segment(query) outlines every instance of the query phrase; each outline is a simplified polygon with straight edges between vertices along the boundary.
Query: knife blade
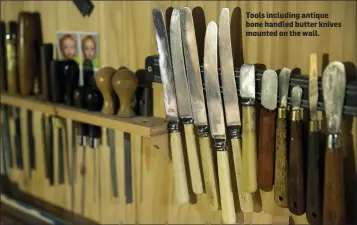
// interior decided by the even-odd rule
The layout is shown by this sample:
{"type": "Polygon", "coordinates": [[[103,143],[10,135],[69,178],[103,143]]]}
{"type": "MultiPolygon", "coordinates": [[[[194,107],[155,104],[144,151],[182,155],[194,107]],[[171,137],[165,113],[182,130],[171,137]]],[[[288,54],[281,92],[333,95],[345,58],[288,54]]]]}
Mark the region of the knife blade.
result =
{"type": "Polygon", "coordinates": [[[274,167],[275,137],[275,122],[276,112],[275,110],[277,106],[278,79],[277,74],[274,70],[265,70],[262,77],[261,96],[261,105],[263,106],[260,111],[259,134],[258,159],[258,185],[261,190],[266,191],[271,191],[273,187],[274,181],[274,167]]]}
{"type": "MultiPolygon", "coordinates": [[[[188,157],[192,188],[195,194],[199,194],[203,193],[202,175],[201,175],[199,158],[197,152],[197,148],[193,124],[193,116],[187,78],[185,69],[187,68],[187,71],[191,71],[192,60],[191,63],[188,55],[188,62],[186,68],[184,58],[182,41],[186,42],[187,41],[195,42],[196,39],[187,40],[187,39],[182,40],[181,36],[180,9],[173,9],[170,25],[170,44],[174,78],[177,97],[178,113],[180,120],[184,127],[185,134],[186,146],[188,157]]],[[[184,32],[194,32],[193,25],[190,26],[187,24],[191,22],[186,21],[187,17],[186,13],[183,12],[183,24],[187,26],[184,32]]],[[[192,48],[190,43],[184,43],[184,45],[192,48]]],[[[186,55],[190,54],[186,47],[186,55]]]]}
{"type": "Polygon", "coordinates": [[[254,205],[251,193],[244,192],[242,189],[243,184],[242,181],[242,166],[241,143],[241,128],[242,126],[240,116],[239,104],[237,91],[234,71],[231,42],[229,10],[229,8],[222,8],[219,20],[219,53],[221,69],[221,75],[225,115],[228,132],[231,142],[235,168],[235,174],[237,183],[241,212],[253,212],[254,205]]]}
{"type": "Polygon", "coordinates": [[[296,215],[302,215],[305,211],[305,176],[303,156],[303,132],[302,109],[300,108],[301,104],[302,94],[302,88],[299,86],[294,86],[291,92],[291,100],[292,108],[290,126],[289,152],[288,181],[288,207],[290,212],[296,215]]]}
{"type": "Polygon", "coordinates": [[[275,162],[274,185],[274,198],[277,205],[284,208],[288,207],[287,191],[288,185],[287,168],[288,170],[287,145],[287,133],[286,129],[287,109],[287,101],[289,86],[290,76],[291,70],[287,68],[283,68],[279,75],[279,96],[280,104],[278,108],[278,113],[276,126],[275,145],[275,162]]]}
{"type": "Polygon", "coordinates": [[[242,98],[243,123],[242,136],[242,148],[243,146],[242,155],[242,191],[252,193],[257,190],[257,165],[256,132],[256,128],[255,101],[255,70],[254,65],[242,64],[240,71],[240,94],[242,98]]]}
{"type": "Polygon", "coordinates": [[[162,10],[158,8],[154,8],[152,12],[157,46],[159,57],[159,63],[161,78],[162,78],[165,109],[166,116],[170,138],[170,146],[172,154],[175,184],[176,199],[179,204],[184,204],[189,202],[189,198],[187,182],[187,178],[185,170],[185,166],[181,136],[179,129],[179,121],[177,108],[176,95],[174,87],[174,82],[173,73],[170,54],[167,35],[166,28],[163,16],[162,10]]]}
{"type": "Polygon", "coordinates": [[[309,95],[310,117],[309,127],[308,146],[307,180],[306,207],[306,217],[310,224],[315,225],[321,224],[322,220],[322,198],[323,193],[322,189],[323,181],[323,155],[320,149],[320,138],[319,138],[321,134],[319,124],[317,117],[318,89],[318,82],[317,59],[317,54],[311,54],[310,57],[309,87],[309,95]]]}
{"type": "Polygon", "coordinates": [[[219,83],[218,77],[217,54],[217,26],[215,22],[210,22],[207,27],[205,39],[204,52],[204,73],[206,92],[206,96],[208,111],[209,122],[212,138],[213,138],[217,154],[218,172],[220,192],[221,199],[222,217],[224,223],[229,224],[233,224],[236,222],[235,207],[234,205],[230,171],[228,159],[228,152],[226,146],[226,140],[224,116],[219,83]]]}
{"type": "Polygon", "coordinates": [[[332,225],[341,225],[345,223],[344,179],[343,178],[343,157],[340,133],[341,127],[342,113],[345,96],[346,79],[345,68],[341,62],[334,61],[328,64],[324,71],[322,84],[323,86],[323,94],[325,106],[325,110],[327,121],[328,136],[327,137],[327,148],[325,154],[324,198],[323,207],[323,224],[332,225]]]}

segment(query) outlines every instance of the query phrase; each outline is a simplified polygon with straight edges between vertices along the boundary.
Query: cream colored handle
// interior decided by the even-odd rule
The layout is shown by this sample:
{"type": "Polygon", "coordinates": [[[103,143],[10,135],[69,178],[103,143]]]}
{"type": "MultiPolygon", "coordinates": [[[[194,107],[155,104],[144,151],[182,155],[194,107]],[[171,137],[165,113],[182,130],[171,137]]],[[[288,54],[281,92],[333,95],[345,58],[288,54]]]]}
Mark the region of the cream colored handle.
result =
{"type": "Polygon", "coordinates": [[[218,184],[216,172],[214,166],[211,144],[210,139],[207,135],[207,137],[199,137],[199,145],[201,156],[205,184],[206,192],[208,199],[212,209],[213,210],[217,211],[220,207],[218,189],[218,184]]]}
{"type": "Polygon", "coordinates": [[[188,191],[187,178],[185,168],[185,163],[183,153],[183,148],[182,143],[181,136],[180,132],[172,132],[174,133],[170,133],[170,144],[172,156],[173,170],[174,174],[174,178],[176,197],[178,204],[185,204],[189,202],[189,195],[188,191]]]}
{"type": "Polygon", "coordinates": [[[242,138],[242,148],[243,146],[242,153],[242,189],[240,189],[244,192],[253,193],[257,190],[257,156],[256,137],[255,108],[252,106],[244,106],[242,110],[243,110],[243,115],[242,138]]]}
{"type": "Polygon", "coordinates": [[[236,222],[236,218],[234,202],[234,198],[232,190],[231,176],[230,172],[228,156],[228,152],[226,151],[217,151],[218,170],[219,182],[221,200],[222,216],[223,222],[226,224],[235,224],[236,222]]]}
{"type": "Polygon", "coordinates": [[[191,176],[192,189],[195,194],[199,194],[203,193],[202,174],[201,176],[200,165],[200,161],[198,155],[196,141],[194,132],[194,128],[193,124],[184,124],[184,128],[186,141],[187,154],[188,154],[189,167],[191,176]]]}
{"type": "Polygon", "coordinates": [[[232,138],[231,141],[233,155],[234,161],[235,172],[237,184],[241,211],[245,213],[253,212],[254,210],[254,205],[252,195],[251,193],[243,192],[242,189],[242,166],[241,145],[241,139],[239,138],[232,138]]]}

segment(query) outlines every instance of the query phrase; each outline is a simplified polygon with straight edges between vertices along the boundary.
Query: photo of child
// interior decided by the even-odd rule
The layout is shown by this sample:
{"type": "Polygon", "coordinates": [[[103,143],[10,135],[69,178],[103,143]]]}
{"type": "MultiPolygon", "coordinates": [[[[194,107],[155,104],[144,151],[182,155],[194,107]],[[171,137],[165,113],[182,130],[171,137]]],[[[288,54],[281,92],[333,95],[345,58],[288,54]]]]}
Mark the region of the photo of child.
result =
{"type": "Polygon", "coordinates": [[[58,32],[57,35],[57,40],[58,58],[61,60],[74,60],[78,63],[80,63],[80,58],[78,55],[78,35],[74,33],[68,33],[58,32]]]}
{"type": "Polygon", "coordinates": [[[83,64],[82,62],[83,68],[89,68],[94,69],[99,68],[99,62],[97,54],[98,54],[97,41],[94,35],[88,34],[90,35],[82,35],[85,37],[81,38],[81,44],[83,59],[83,64]]]}

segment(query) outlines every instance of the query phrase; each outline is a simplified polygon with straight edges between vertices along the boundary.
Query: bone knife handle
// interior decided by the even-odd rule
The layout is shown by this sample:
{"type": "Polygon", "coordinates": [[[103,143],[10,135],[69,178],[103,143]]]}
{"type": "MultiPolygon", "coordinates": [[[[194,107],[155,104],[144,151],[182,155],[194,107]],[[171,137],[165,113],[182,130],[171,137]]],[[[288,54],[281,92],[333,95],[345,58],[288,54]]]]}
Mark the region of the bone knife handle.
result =
{"type": "Polygon", "coordinates": [[[223,223],[228,224],[235,224],[236,222],[236,218],[234,200],[232,189],[231,177],[229,163],[228,155],[228,151],[217,151],[218,174],[219,180],[220,195],[221,199],[222,217],[223,223]]]}
{"type": "Polygon", "coordinates": [[[322,203],[323,191],[322,187],[323,183],[323,155],[320,149],[320,138],[321,133],[318,128],[318,121],[310,121],[310,127],[308,138],[308,154],[307,177],[307,186],[306,209],[306,215],[308,222],[312,225],[317,225],[322,223],[322,203]],[[312,126],[311,124],[316,124],[312,126]]]}
{"type": "Polygon", "coordinates": [[[206,193],[212,210],[219,210],[220,206],[220,202],[218,191],[218,184],[216,172],[215,170],[213,158],[210,138],[207,136],[203,136],[205,137],[199,137],[199,145],[201,156],[203,170],[205,185],[206,193]]]}
{"type": "Polygon", "coordinates": [[[34,47],[35,35],[34,18],[32,13],[28,12],[20,12],[18,19],[19,28],[18,33],[18,43],[17,47],[18,51],[19,79],[20,94],[27,96],[31,94],[33,90],[34,86],[35,70],[35,64],[36,60],[34,54],[35,54],[34,47]]]}
{"type": "Polygon", "coordinates": [[[255,114],[255,110],[254,106],[242,106],[243,115],[242,138],[242,148],[243,146],[242,155],[242,192],[254,193],[257,189],[257,158],[256,151],[257,153],[256,144],[256,127],[255,114]]]}
{"type": "Polygon", "coordinates": [[[273,187],[274,181],[274,164],[275,142],[275,134],[276,112],[272,111],[262,108],[260,112],[260,120],[259,124],[260,128],[259,131],[258,166],[258,185],[261,190],[266,191],[271,191],[273,187]]]}
{"type": "Polygon", "coordinates": [[[341,225],[345,223],[345,200],[343,172],[343,165],[342,163],[343,157],[341,148],[335,149],[327,148],[325,155],[325,162],[324,191],[323,214],[323,224],[328,225],[341,225]]]}
{"type": "Polygon", "coordinates": [[[232,138],[231,141],[232,149],[234,160],[235,170],[237,183],[239,199],[241,211],[245,213],[253,212],[254,208],[253,198],[251,193],[243,192],[242,189],[242,177],[241,179],[242,173],[242,159],[241,150],[242,152],[241,145],[241,138],[232,138]]]}
{"type": "Polygon", "coordinates": [[[189,197],[187,181],[183,151],[182,141],[180,132],[172,132],[168,135],[170,135],[170,144],[172,156],[173,170],[174,174],[174,178],[176,197],[178,204],[185,204],[189,202],[189,197]]]}
{"type": "Polygon", "coordinates": [[[302,126],[303,124],[301,120],[291,121],[290,126],[290,143],[288,175],[288,207],[291,213],[298,215],[302,215],[305,211],[305,198],[306,200],[305,191],[305,177],[303,159],[303,137],[302,130],[303,132],[302,126]]]}
{"type": "Polygon", "coordinates": [[[195,137],[193,124],[184,124],[185,137],[186,141],[187,155],[188,153],[189,168],[191,176],[192,189],[195,194],[199,194],[203,193],[202,174],[201,176],[200,165],[200,161],[198,156],[196,140],[195,137]]]}
{"type": "Polygon", "coordinates": [[[287,139],[286,130],[286,108],[278,108],[278,116],[276,126],[276,140],[275,163],[274,186],[274,198],[277,205],[284,208],[288,208],[287,195],[287,171],[288,167],[287,150],[287,146],[286,137],[287,139]]]}

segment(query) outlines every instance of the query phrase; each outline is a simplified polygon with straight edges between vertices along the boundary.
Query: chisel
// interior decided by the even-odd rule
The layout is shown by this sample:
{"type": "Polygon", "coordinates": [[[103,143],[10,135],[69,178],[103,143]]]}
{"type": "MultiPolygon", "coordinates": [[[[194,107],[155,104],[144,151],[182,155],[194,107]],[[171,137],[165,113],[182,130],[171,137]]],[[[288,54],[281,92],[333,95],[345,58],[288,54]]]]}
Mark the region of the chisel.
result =
{"type": "Polygon", "coordinates": [[[168,124],[168,128],[170,139],[170,147],[171,149],[175,184],[176,200],[178,204],[185,204],[189,202],[189,197],[187,180],[187,176],[186,174],[181,135],[179,128],[179,121],[177,108],[176,95],[174,84],[174,80],[167,34],[162,10],[158,8],[154,8],[152,12],[157,46],[159,57],[159,64],[161,77],[163,85],[163,89],[165,109],[166,116],[168,124]]]}
{"type": "MultiPolygon", "coordinates": [[[[186,146],[188,158],[192,189],[195,194],[199,194],[203,193],[203,189],[202,178],[200,168],[200,164],[197,149],[196,139],[194,134],[193,119],[190,95],[189,91],[184,58],[181,34],[180,13],[180,9],[174,9],[171,16],[170,29],[170,42],[172,62],[175,85],[175,89],[177,94],[177,99],[178,113],[180,120],[183,125],[185,134],[186,146]]],[[[184,34],[187,29],[193,29],[187,32],[194,32],[193,24],[188,28],[190,22],[187,21],[187,15],[183,12],[183,16],[182,20],[184,25],[182,30],[184,34]]],[[[192,64],[189,57],[187,64],[188,71],[192,64]]],[[[191,43],[183,44],[188,47],[191,43]]],[[[195,38],[191,41],[196,42],[195,38]]],[[[186,39],[184,39],[185,43],[186,39]]]]}
{"type": "Polygon", "coordinates": [[[242,100],[243,123],[242,128],[242,192],[254,193],[257,189],[257,158],[256,135],[256,122],[255,99],[255,69],[254,65],[243,64],[240,69],[240,93],[242,100]]]}
{"type": "Polygon", "coordinates": [[[288,96],[290,76],[291,70],[287,68],[283,68],[279,75],[279,98],[280,104],[278,108],[278,112],[276,125],[275,148],[275,162],[274,185],[274,198],[277,205],[281,207],[288,208],[288,194],[287,190],[288,186],[288,166],[287,143],[287,126],[286,128],[287,115],[288,99],[287,101],[288,96]]]}
{"type": "Polygon", "coordinates": [[[317,59],[317,54],[311,54],[310,57],[309,87],[309,95],[310,117],[309,127],[308,146],[307,178],[306,208],[306,215],[307,219],[311,225],[317,225],[321,224],[322,220],[322,201],[323,193],[322,189],[323,181],[323,155],[321,151],[320,142],[320,135],[321,135],[318,117],[317,105],[318,101],[318,82],[317,59]]]}
{"type": "Polygon", "coordinates": [[[261,190],[266,191],[271,191],[273,187],[274,173],[274,164],[275,142],[275,135],[276,111],[277,103],[278,81],[277,73],[273,70],[265,70],[262,77],[261,88],[261,105],[263,106],[260,111],[259,134],[258,159],[258,185],[261,190]]]}
{"type": "Polygon", "coordinates": [[[254,205],[251,193],[244,192],[242,189],[243,184],[241,174],[242,176],[241,130],[242,126],[240,117],[240,113],[237,89],[233,65],[230,29],[229,10],[228,8],[222,8],[219,21],[219,53],[221,69],[221,75],[223,95],[225,112],[225,116],[229,136],[230,136],[235,168],[235,174],[237,183],[241,212],[253,212],[254,205]]]}
{"type": "Polygon", "coordinates": [[[343,168],[343,154],[341,146],[342,146],[340,132],[341,132],[342,114],[345,96],[346,80],[345,68],[343,64],[335,61],[328,64],[324,71],[322,81],[323,89],[323,93],[327,123],[328,134],[327,139],[327,148],[325,154],[324,186],[323,211],[323,217],[322,224],[331,225],[340,225],[345,224],[345,200],[343,168]]]}
{"type": "Polygon", "coordinates": [[[202,166],[203,170],[206,193],[210,203],[212,210],[219,210],[220,206],[220,202],[218,190],[218,184],[211,143],[208,130],[208,124],[201,76],[199,60],[194,27],[193,22],[192,13],[189,8],[185,8],[180,11],[181,17],[181,30],[183,42],[184,56],[185,61],[191,101],[190,100],[193,116],[193,120],[199,140],[199,147],[201,155],[202,166]]]}
{"type": "Polygon", "coordinates": [[[204,73],[206,92],[206,98],[208,110],[209,121],[211,134],[213,138],[217,154],[218,174],[220,192],[222,213],[222,219],[225,224],[234,224],[236,220],[235,208],[234,204],[230,170],[228,159],[228,152],[226,146],[226,140],[224,116],[219,83],[218,77],[217,52],[217,26],[215,22],[210,22],[207,27],[205,39],[204,52],[204,73]]]}
{"type": "Polygon", "coordinates": [[[301,106],[302,92],[302,88],[299,86],[294,86],[291,92],[291,103],[292,107],[290,125],[289,151],[288,182],[288,207],[290,212],[296,215],[302,215],[305,211],[305,192],[306,194],[305,187],[306,189],[305,175],[303,139],[303,130],[302,111],[301,106]]]}

